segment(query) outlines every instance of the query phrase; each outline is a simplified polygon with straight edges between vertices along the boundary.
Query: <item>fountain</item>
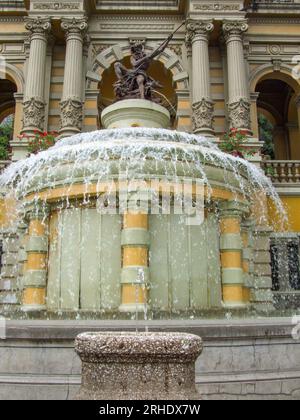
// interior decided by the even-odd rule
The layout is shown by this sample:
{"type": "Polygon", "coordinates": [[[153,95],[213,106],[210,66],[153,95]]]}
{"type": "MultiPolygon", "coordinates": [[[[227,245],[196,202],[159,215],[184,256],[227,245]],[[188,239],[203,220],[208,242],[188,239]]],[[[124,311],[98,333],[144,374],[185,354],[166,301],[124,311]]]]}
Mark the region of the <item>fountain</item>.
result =
{"type": "MultiPolygon", "coordinates": [[[[242,314],[253,309],[272,310],[271,280],[267,275],[254,276],[251,267],[254,235],[264,235],[266,200],[271,200],[283,216],[284,210],[270,180],[255,166],[245,160],[222,153],[214,143],[202,137],[170,130],[170,113],[160,104],[143,99],[127,98],[104,109],[102,116],[103,130],[61,139],[50,149],[13,164],[0,176],[0,189],[6,191],[6,199],[2,205],[5,211],[10,214],[13,200],[18,211],[10,226],[12,231],[18,230],[20,270],[18,276],[22,313],[34,318],[57,316],[64,318],[129,319],[136,320],[141,316],[154,319],[190,318],[199,314],[230,315],[236,311],[242,314]]],[[[76,350],[83,362],[83,384],[78,399],[108,399],[112,396],[121,399],[194,399],[198,397],[195,388],[195,361],[202,351],[201,340],[195,336],[182,334],[118,333],[85,333],[76,339],[76,350]]]]}
{"type": "MultiPolygon", "coordinates": [[[[170,118],[168,111],[160,105],[142,99],[130,99],[116,103],[104,110],[102,117],[105,130],[81,134],[59,140],[53,148],[11,165],[0,177],[0,185],[7,190],[13,189],[18,205],[18,223],[23,229],[22,261],[25,268],[20,280],[22,291],[22,311],[28,312],[96,313],[100,316],[108,317],[148,312],[154,316],[186,316],[203,311],[241,310],[255,304],[271,308],[271,283],[264,278],[261,286],[253,284],[249,267],[251,248],[250,238],[264,216],[262,209],[266,202],[266,195],[275,202],[279,212],[284,213],[281,203],[270,182],[257,167],[244,160],[222,153],[215,144],[202,137],[169,130],[170,118]],[[198,200],[203,218],[199,223],[189,222],[198,200]],[[250,298],[251,289],[257,289],[257,300],[250,298]],[[190,204],[189,212],[185,213],[186,201],[190,204]]],[[[10,212],[12,198],[10,193],[7,200],[10,212]]]]}

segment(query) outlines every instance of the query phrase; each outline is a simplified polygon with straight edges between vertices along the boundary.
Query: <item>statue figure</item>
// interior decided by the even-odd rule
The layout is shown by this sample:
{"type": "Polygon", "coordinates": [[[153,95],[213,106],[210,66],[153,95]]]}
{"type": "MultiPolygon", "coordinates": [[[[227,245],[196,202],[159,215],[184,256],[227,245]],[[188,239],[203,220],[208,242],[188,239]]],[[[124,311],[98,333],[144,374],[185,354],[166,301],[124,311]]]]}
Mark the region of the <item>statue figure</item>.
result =
{"type": "Polygon", "coordinates": [[[128,69],[120,62],[115,62],[115,70],[118,80],[114,86],[115,94],[118,100],[125,99],[139,98],[154,101],[159,101],[153,94],[153,89],[163,87],[160,83],[149,76],[147,72],[153,59],[162,53],[167,47],[173,37],[173,33],[161,46],[152,53],[147,55],[144,50],[144,46],[141,44],[136,44],[132,46],[131,51],[132,55],[130,61],[133,69],[128,69]]]}
{"type": "Polygon", "coordinates": [[[115,95],[118,100],[139,98],[149,100],[155,102],[161,102],[154,94],[154,89],[163,87],[160,83],[149,76],[147,72],[153,59],[162,53],[166,49],[176,32],[178,32],[180,28],[187,23],[184,21],[153,53],[147,55],[142,44],[136,44],[131,47],[131,57],[130,61],[133,69],[128,69],[119,61],[115,63],[115,70],[118,80],[114,86],[115,95]]]}

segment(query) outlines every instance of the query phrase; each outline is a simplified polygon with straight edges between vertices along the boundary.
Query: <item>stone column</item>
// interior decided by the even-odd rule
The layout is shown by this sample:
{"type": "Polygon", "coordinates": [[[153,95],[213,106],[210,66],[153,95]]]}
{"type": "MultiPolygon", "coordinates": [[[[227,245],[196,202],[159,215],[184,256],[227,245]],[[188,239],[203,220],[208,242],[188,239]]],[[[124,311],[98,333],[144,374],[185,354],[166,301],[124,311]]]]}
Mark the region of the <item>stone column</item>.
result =
{"type": "Polygon", "coordinates": [[[223,29],[227,47],[228,71],[228,77],[229,99],[228,107],[229,115],[230,127],[248,131],[251,135],[251,120],[250,115],[251,109],[247,77],[243,46],[243,33],[248,30],[248,25],[246,20],[236,20],[228,21],[224,20],[223,29]]]}
{"type": "Polygon", "coordinates": [[[86,18],[76,19],[78,18],[68,19],[64,18],[62,21],[62,28],[66,33],[66,51],[63,93],[61,104],[61,135],[65,137],[76,134],[81,131],[83,116],[83,102],[82,98],[83,86],[83,46],[84,36],[88,25],[86,18]]]}
{"type": "Polygon", "coordinates": [[[240,308],[245,306],[244,299],[244,279],[243,262],[242,258],[243,254],[243,246],[241,232],[241,222],[244,209],[239,203],[233,202],[224,202],[220,204],[220,229],[221,233],[220,244],[221,256],[222,278],[223,303],[226,308],[240,308]]]}
{"type": "Polygon", "coordinates": [[[26,269],[24,272],[22,302],[22,309],[24,312],[39,311],[46,310],[46,292],[47,270],[48,244],[48,232],[47,219],[48,213],[46,208],[41,207],[41,209],[36,211],[32,211],[28,213],[29,222],[28,235],[26,247],[27,256],[26,269]]]}
{"type": "Polygon", "coordinates": [[[123,259],[121,284],[122,288],[122,299],[120,309],[123,312],[145,312],[147,305],[147,286],[149,283],[149,275],[148,260],[150,241],[148,226],[148,211],[130,209],[124,215],[122,237],[123,259]]]}
{"type": "Polygon", "coordinates": [[[27,75],[25,92],[23,106],[23,128],[22,132],[32,136],[35,131],[44,131],[45,111],[45,100],[44,98],[45,84],[46,59],[48,36],[51,27],[50,18],[26,18],[25,23],[26,29],[31,32],[30,49],[27,71],[27,75]]]}
{"type": "Polygon", "coordinates": [[[194,133],[212,136],[213,134],[213,123],[214,105],[211,99],[211,87],[210,76],[209,55],[209,51],[208,47],[209,43],[209,35],[212,31],[214,26],[211,20],[204,20],[200,21],[196,20],[190,20],[187,24],[187,43],[192,45],[192,109],[193,113],[192,117],[194,133]]]}

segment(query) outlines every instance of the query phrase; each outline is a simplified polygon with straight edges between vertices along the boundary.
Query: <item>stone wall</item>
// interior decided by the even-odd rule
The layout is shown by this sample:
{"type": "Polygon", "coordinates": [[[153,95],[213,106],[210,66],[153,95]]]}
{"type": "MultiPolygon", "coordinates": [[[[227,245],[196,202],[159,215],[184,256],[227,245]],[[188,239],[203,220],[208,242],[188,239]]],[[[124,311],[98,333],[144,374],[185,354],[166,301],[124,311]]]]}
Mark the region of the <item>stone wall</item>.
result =
{"type": "MultiPolygon", "coordinates": [[[[203,354],[197,364],[196,372],[197,382],[202,395],[206,399],[291,399],[298,400],[300,396],[300,342],[292,339],[292,320],[288,318],[268,318],[270,319],[235,321],[164,321],[148,322],[149,330],[164,331],[176,331],[194,333],[203,337],[205,346],[203,354]]],[[[0,399],[34,399],[52,399],[63,400],[72,399],[79,388],[81,366],[73,348],[74,337],[82,331],[134,330],[137,323],[125,321],[108,322],[76,321],[34,321],[8,322],[7,340],[0,341],[0,399]]],[[[145,328],[145,322],[138,322],[141,331],[145,328]]]]}

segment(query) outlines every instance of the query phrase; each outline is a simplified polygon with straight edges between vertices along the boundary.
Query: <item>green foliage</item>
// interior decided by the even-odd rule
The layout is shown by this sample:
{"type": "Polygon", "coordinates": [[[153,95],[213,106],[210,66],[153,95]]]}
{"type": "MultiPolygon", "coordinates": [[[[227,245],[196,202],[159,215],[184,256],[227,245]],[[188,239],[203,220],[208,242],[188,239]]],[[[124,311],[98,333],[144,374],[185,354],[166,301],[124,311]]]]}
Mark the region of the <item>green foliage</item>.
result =
{"type": "Polygon", "coordinates": [[[225,133],[219,146],[220,149],[224,152],[240,158],[246,158],[254,155],[256,151],[252,150],[247,147],[248,137],[246,131],[235,129],[237,128],[233,128],[227,133],[225,133]]]}
{"type": "Polygon", "coordinates": [[[0,125],[0,160],[7,160],[9,159],[10,149],[10,140],[12,139],[13,135],[13,129],[14,119],[12,116],[8,116],[0,125]]]}
{"type": "Polygon", "coordinates": [[[260,139],[264,144],[263,148],[262,149],[262,154],[266,156],[270,156],[271,159],[275,159],[275,151],[273,139],[274,126],[270,122],[264,115],[260,115],[258,120],[259,124],[259,131],[260,139]]]}

